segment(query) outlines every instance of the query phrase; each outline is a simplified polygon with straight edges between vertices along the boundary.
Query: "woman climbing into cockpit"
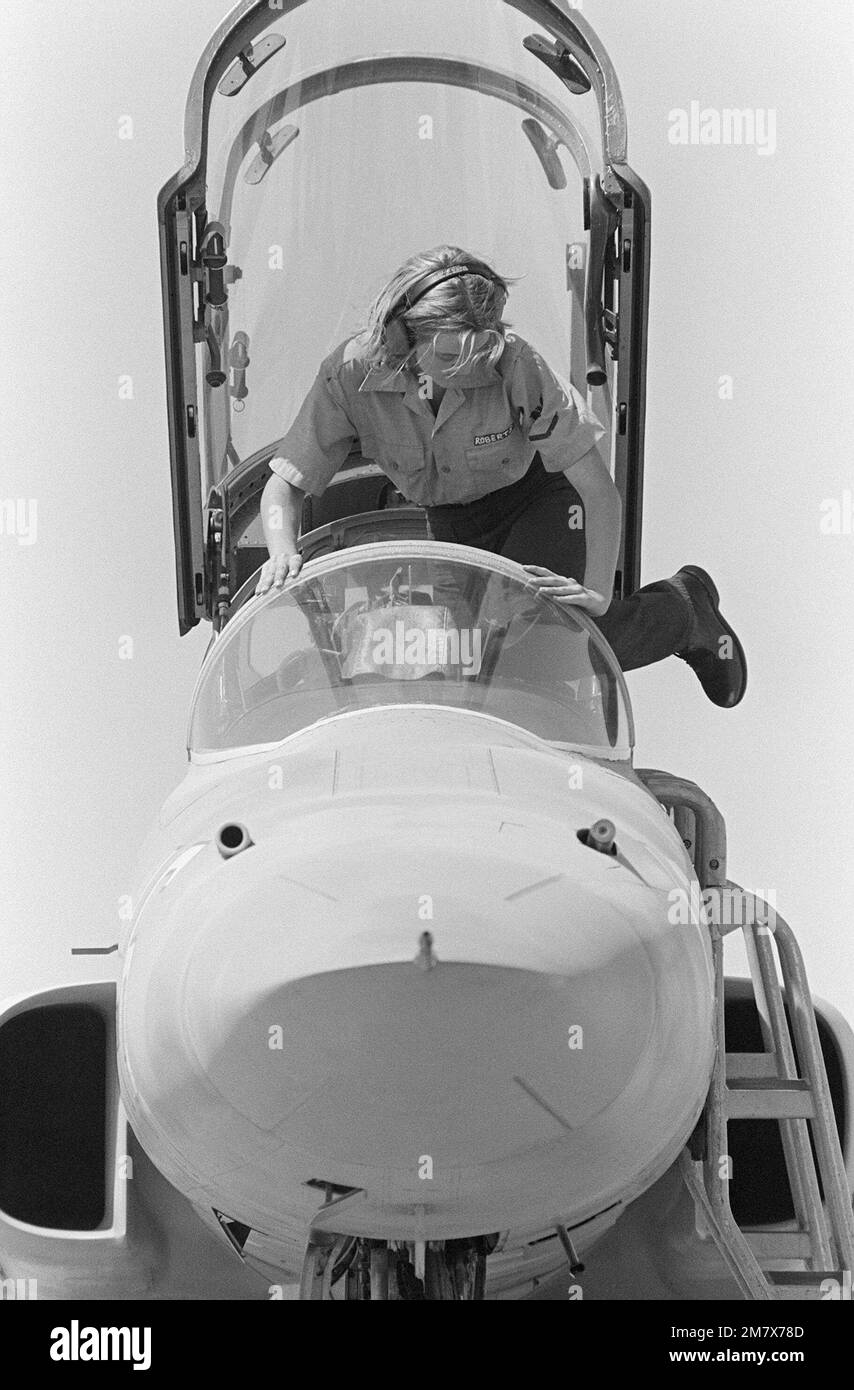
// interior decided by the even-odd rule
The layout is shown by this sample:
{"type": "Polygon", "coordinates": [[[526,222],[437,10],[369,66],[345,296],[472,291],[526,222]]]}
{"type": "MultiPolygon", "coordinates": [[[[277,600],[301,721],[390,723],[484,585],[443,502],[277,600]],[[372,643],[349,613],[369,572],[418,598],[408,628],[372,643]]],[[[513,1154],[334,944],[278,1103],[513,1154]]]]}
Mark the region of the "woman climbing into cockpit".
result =
{"type": "Polygon", "coordinates": [[[297,576],[302,563],[297,537],[305,494],[321,495],[359,438],[363,457],[375,459],[405,498],[426,508],[430,538],[491,550],[525,566],[532,585],[562,605],[583,608],[598,625],[625,671],[677,654],[691,666],[713,703],[730,708],[743,699],[747,664],[737,635],[720,614],[716,587],[703,569],[685,565],[671,578],[646,585],[625,599],[612,599],[621,523],[620,497],[596,446],[605,430],[575,388],[562,382],[528,342],[510,332],[503,316],[511,281],[457,246],[441,246],[407,259],[373,303],[365,332],[337,347],[322,363],[315,381],[273,459],[260,510],[270,557],[261,570],[257,594],[297,576]]]}

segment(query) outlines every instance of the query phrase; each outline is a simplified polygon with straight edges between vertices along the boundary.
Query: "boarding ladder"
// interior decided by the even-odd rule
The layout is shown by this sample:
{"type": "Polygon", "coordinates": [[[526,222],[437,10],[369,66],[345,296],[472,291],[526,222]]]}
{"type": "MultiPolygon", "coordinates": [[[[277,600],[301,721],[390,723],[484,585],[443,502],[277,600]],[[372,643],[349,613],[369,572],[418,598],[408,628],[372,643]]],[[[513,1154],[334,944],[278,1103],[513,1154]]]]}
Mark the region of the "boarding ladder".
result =
{"type": "Polygon", "coordinates": [[[726,878],[726,837],[724,819],[711,800],[697,785],[657,770],[639,769],[637,775],[668,812],[691,854],[708,913],[715,975],[716,1057],[708,1097],[699,1123],[680,1160],[683,1175],[698,1212],[744,1298],[757,1300],[850,1298],[854,1266],[854,1216],[813,1005],[801,954],[791,928],[774,909],[726,878]],[[795,1216],[785,1229],[743,1229],[737,1223],[730,1207],[727,1127],[730,1119],[772,1119],[778,1121],[795,1216]],[[723,943],[726,935],[742,930],[765,1050],[755,1053],[725,1052],[723,943]]]}

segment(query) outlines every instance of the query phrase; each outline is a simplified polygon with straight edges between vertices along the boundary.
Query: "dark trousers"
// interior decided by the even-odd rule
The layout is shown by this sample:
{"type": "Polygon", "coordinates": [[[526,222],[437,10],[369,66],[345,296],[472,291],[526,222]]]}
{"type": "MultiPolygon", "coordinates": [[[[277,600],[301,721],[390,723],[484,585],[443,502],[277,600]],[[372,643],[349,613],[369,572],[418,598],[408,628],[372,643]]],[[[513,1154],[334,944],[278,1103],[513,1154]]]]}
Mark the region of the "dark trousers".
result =
{"type": "MultiPolygon", "coordinates": [[[[517,482],[469,503],[427,508],[427,518],[432,539],[479,547],[521,563],[539,565],[584,583],[586,548],[584,528],[570,523],[583,515],[582,499],[563,474],[547,473],[537,453],[527,473],[517,482]]],[[[658,661],[685,647],[692,624],[691,606],[670,584],[660,581],[647,585],[623,600],[614,599],[606,613],[593,619],[612,648],[622,669],[629,670],[658,661]]]]}

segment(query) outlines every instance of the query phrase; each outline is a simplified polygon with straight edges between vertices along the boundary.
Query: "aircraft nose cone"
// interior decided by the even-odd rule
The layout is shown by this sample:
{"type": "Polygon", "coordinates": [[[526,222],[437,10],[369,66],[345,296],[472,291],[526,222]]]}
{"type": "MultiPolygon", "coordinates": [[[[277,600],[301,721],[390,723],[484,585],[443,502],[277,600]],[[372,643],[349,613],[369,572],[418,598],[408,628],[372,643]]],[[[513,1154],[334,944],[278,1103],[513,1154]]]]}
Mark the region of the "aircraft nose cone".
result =
{"type": "Polygon", "coordinates": [[[683,928],[662,931],[661,896],[573,838],[558,872],[509,828],[461,826],[447,810],[429,827],[415,821],[403,832],[395,815],[377,810],[359,834],[300,845],[268,839],[214,872],[187,919],[138,940],[123,997],[123,1032],[128,1078],[139,1099],[133,1119],[146,1147],[210,1194],[211,1203],[269,1231],[282,1221],[282,1204],[304,1202],[310,1181],[332,1182],[365,1193],[336,1228],[401,1236],[418,1205],[421,1220],[445,1236],[500,1227],[499,1211],[535,1221],[549,1189],[559,1212],[594,1205],[649,1163],[696,1097],[671,1081],[689,1050],[690,1029],[678,1025],[687,992],[699,995],[704,969],[683,928]],[[423,931],[433,936],[433,962],[424,958],[423,931]],[[320,845],[335,842],[334,868],[320,845]]]}

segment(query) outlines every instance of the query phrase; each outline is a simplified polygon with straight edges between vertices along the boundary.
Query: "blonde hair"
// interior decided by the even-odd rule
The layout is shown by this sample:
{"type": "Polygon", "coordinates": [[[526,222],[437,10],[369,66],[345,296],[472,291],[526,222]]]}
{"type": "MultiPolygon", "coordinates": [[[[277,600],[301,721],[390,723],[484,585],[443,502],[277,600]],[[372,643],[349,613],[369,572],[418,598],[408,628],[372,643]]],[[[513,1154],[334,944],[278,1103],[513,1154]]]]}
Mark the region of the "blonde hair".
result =
{"type": "Polygon", "coordinates": [[[460,354],[447,375],[487,363],[495,363],[503,353],[506,331],[512,325],[501,317],[513,278],[498,276],[486,262],[457,246],[441,245],[430,250],[417,253],[402,264],[373,302],[368,312],[368,325],[362,336],[363,348],[360,355],[368,366],[389,366],[401,371],[411,362],[419,344],[435,340],[439,333],[452,332],[462,334],[460,354]],[[436,284],[411,307],[395,315],[394,322],[402,325],[409,343],[408,350],[402,355],[394,352],[385,340],[386,323],[393,306],[402,299],[419,279],[433,271],[456,268],[472,272],[436,284]],[[480,348],[474,349],[475,336],[488,333],[490,341],[480,348]]]}

